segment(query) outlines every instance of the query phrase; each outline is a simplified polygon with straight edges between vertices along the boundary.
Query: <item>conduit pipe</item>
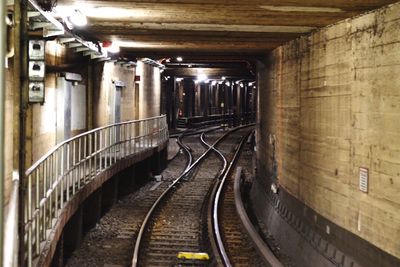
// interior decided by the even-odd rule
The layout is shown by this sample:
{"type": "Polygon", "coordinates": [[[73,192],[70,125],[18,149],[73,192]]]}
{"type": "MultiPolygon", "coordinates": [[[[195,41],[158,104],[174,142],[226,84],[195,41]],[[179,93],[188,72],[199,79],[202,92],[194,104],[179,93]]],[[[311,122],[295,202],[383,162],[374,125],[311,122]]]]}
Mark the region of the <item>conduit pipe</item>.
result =
{"type": "Polygon", "coordinates": [[[4,182],[5,178],[4,171],[4,164],[5,160],[4,149],[4,127],[5,105],[5,64],[6,48],[7,44],[6,39],[6,25],[5,21],[6,11],[6,1],[1,1],[0,4],[0,263],[4,262],[3,261],[3,248],[4,230],[3,226],[4,214],[3,207],[4,209],[4,182]]]}

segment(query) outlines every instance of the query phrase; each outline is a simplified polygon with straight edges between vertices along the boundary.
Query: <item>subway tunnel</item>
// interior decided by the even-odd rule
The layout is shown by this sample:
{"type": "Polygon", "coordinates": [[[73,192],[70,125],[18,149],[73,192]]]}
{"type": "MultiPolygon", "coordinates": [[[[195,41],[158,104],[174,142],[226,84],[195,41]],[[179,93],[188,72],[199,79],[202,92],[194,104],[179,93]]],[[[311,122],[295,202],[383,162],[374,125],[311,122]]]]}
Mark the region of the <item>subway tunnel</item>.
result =
{"type": "Polygon", "coordinates": [[[400,2],[389,0],[320,1],[276,0],[202,0],[3,0],[0,5],[0,88],[0,226],[0,261],[3,267],[28,266],[331,266],[355,267],[400,266],[400,2]]]}

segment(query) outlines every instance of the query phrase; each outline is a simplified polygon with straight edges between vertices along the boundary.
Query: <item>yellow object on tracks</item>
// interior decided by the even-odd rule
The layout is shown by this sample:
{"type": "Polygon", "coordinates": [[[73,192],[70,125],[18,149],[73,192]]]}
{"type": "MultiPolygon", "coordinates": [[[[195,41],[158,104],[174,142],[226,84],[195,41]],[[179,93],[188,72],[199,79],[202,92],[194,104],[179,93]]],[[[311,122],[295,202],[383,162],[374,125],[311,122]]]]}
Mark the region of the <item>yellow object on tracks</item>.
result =
{"type": "Polygon", "coordinates": [[[200,260],[209,260],[209,256],[208,253],[198,252],[179,252],[177,256],[180,259],[200,260]]]}

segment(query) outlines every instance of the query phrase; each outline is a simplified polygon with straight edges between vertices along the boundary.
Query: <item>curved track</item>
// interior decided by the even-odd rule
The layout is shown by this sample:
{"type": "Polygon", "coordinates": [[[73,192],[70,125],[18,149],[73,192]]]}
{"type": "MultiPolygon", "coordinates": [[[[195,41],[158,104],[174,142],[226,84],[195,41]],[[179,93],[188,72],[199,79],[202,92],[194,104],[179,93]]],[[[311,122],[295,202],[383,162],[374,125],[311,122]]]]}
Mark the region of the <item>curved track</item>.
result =
{"type": "MultiPolygon", "coordinates": [[[[178,252],[203,252],[208,250],[205,246],[206,242],[203,237],[202,216],[203,218],[203,205],[211,187],[219,176],[225,172],[226,163],[221,165],[216,154],[210,152],[217,150],[214,147],[219,144],[227,144],[228,150],[232,150],[235,145],[245,134],[244,127],[239,127],[226,133],[221,137],[212,145],[207,145],[207,150],[196,159],[168,188],[153,205],[145,219],[136,241],[132,266],[170,266],[186,264],[203,266],[208,266],[210,262],[189,262],[186,260],[181,260],[177,258],[178,252]],[[184,183],[182,182],[184,178],[186,179],[184,183]]],[[[185,151],[190,154],[190,148],[182,143],[182,138],[180,144],[185,151]]],[[[208,133],[214,130],[205,130],[208,133]]]]}
{"type": "MultiPolygon", "coordinates": [[[[227,266],[265,266],[264,260],[260,257],[246,232],[244,231],[235,207],[235,199],[233,187],[234,183],[233,167],[236,165],[236,159],[246,165],[246,169],[251,170],[251,161],[252,151],[246,146],[245,154],[240,157],[235,157],[235,161],[231,161],[224,175],[222,175],[219,183],[215,185],[212,198],[210,198],[209,211],[209,235],[212,237],[211,242],[211,247],[213,248],[216,262],[220,265],[227,266]]],[[[244,146],[248,136],[245,136],[242,140],[235,153],[235,156],[242,153],[241,151],[244,146]]]]}

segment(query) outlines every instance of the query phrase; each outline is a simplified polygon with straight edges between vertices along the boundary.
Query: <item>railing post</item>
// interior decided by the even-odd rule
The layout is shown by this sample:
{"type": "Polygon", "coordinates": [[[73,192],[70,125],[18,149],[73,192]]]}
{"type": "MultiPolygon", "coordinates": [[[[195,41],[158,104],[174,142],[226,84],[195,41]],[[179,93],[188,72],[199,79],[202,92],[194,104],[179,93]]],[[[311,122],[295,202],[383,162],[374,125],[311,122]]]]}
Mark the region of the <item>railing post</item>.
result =
{"type": "Polygon", "coordinates": [[[41,242],[47,239],[47,229],[51,229],[53,220],[59,215],[59,211],[63,209],[65,205],[81,188],[81,179],[84,185],[98,174],[119,160],[130,156],[136,153],[150,149],[155,145],[159,144],[167,139],[167,133],[165,115],[144,120],[132,121],[103,127],[67,140],[62,143],[27,170],[25,174],[27,181],[27,198],[24,199],[25,203],[24,220],[26,232],[21,238],[26,240],[26,263],[28,267],[32,266],[32,260],[40,254],[41,242]]]}

